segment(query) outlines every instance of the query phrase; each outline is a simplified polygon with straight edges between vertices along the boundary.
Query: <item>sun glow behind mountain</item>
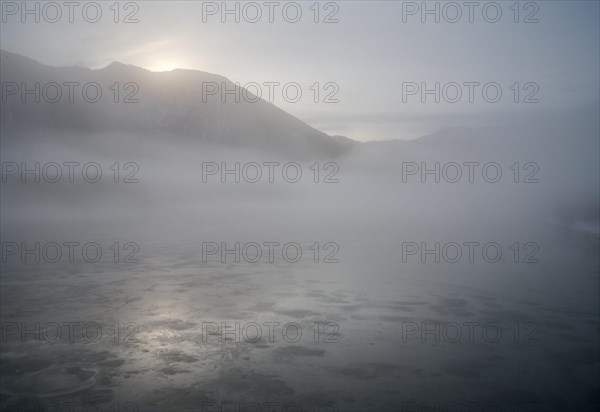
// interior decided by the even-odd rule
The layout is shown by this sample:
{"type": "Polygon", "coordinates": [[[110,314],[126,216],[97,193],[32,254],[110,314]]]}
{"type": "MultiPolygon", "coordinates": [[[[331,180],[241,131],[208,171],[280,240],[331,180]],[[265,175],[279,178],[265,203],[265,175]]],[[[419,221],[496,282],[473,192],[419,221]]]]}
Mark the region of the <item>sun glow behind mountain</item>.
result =
{"type": "Polygon", "coordinates": [[[171,71],[178,68],[182,68],[185,66],[181,62],[173,59],[157,59],[143,67],[149,70],[155,72],[160,72],[171,71]]]}

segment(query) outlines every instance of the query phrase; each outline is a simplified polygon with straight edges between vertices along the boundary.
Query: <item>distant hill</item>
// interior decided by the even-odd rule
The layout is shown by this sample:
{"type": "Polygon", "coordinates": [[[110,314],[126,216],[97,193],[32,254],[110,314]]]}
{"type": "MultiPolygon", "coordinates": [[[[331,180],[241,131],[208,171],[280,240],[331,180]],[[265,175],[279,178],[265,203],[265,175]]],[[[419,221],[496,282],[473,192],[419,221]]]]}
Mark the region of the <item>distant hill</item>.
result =
{"type": "MultiPolygon", "coordinates": [[[[352,147],[352,140],[335,138],[317,130],[265,100],[259,99],[254,103],[242,97],[237,103],[232,96],[223,103],[219,95],[208,96],[203,103],[202,83],[215,83],[230,90],[243,91],[229,80],[221,76],[200,71],[179,69],[167,72],[153,72],[137,67],[114,62],[103,69],[94,70],[78,67],[51,67],[14,53],[0,51],[0,79],[4,85],[0,120],[3,133],[22,131],[94,133],[119,132],[159,135],[179,135],[217,144],[320,157],[336,157],[352,147]],[[82,87],[93,82],[101,86],[102,97],[95,103],[84,100],[82,87]],[[27,95],[25,104],[19,95],[22,83],[31,89],[40,84],[41,97],[39,103],[34,102],[35,95],[27,95]],[[57,87],[47,85],[54,82],[61,86],[62,97],[52,104],[57,92],[57,87]],[[18,85],[17,95],[11,95],[6,84],[12,82],[18,85]],[[69,101],[69,86],[73,89],[73,103],[69,101]],[[116,90],[120,90],[115,104],[116,90]],[[79,84],[68,86],[67,82],[79,84]]],[[[95,87],[88,89],[89,101],[96,97],[95,87]]]]}

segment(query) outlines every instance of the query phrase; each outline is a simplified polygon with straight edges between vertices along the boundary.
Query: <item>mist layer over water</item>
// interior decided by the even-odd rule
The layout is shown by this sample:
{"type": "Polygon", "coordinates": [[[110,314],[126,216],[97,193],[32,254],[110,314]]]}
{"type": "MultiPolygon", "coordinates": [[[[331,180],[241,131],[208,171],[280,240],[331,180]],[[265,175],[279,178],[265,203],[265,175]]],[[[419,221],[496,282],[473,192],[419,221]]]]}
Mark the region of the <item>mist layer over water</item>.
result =
{"type": "Polygon", "coordinates": [[[574,139],[565,139],[566,122],[562,128],[528,125],[480,130],[451,130],[413,142],[357,145],[340,157],[330,159],[212,146],[169,136],[152,137],[114,133],[74,137],[64,134],[3,136],[2,162],[33,163],[96,162],[105,174],[94,184],[76,176],[72,184],[66,177],[55,183],[8,175],[2,185],[2,402],[7,408],[46,402],[136,406],[141,410],[234,410],[254,404],[281,408],[288,402],[305,410],[435,410],[450,405],[495,406],[504,410],[528,407],[532,410],[593,410],[598,404],[598,151],[597,126],[579,122],[574,139]],[[456,175],[421,174],[422,164],[434,171],[436,163],[498,163],[503,177],[494,184],[477,174],[452,182],[456,175]],[[93,242],[101,247],[102,256],[80,254],[84,244],[93,242]],[[299,165],[303,176],[295,184],[295,168],[284,177],[281,171],[290,161],[299,165]],[[522,141],[518,158],[510,154],[511,139],[522,141]],[[257,175],[247,164],[260,164],[263,178],[251,183],[257,175]],[[239,162],[239,184],[234,173],[220,175],[223,166],[233,171],[239,162]],[[50,243],[62,245],[62,258],[53,263],[56,254],[50,243]],[[71,262],[65,243],[78,242],[71,262]],[[279,162],[270,181],[266,162],[279,162]],[[40,260],[32,251],[40,241],[40,260]],[[523,167],[534,162],[538,170],[523,167]]]}

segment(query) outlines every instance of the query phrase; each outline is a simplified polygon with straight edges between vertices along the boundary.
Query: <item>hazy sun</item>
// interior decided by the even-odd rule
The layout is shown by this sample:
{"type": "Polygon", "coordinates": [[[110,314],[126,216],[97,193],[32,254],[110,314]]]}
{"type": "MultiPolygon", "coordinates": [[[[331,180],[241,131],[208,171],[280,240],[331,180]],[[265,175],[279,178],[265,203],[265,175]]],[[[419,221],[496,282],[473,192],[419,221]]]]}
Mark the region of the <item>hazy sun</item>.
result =
{"type": "Polygon", "coordinates": [[[182,65],[175,61],[171,60],[161,60],[159,61],[153,62],[147,65],[146,64],[146,69],[150,70],[151,71],[156,71],[160,72],[165,71],[170,71],[182,67],[182,65]]]}

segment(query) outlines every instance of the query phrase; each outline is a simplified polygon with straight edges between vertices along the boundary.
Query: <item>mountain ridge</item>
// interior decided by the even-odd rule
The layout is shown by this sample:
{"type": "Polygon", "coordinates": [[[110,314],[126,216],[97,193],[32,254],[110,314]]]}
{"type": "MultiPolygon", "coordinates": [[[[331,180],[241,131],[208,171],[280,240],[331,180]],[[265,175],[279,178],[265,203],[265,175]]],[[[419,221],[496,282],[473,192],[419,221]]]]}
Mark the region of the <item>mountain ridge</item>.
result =
{"type": "Polygon", "coordinates": [[[184,69],[165,72],[154,72],[136,66],[114,62],[100,69],[88,69],[76,67],[57,67],[46,65],[22,55],[0,50],[0,63],[2,81],[15,83],[19,89],[8,95],[3,88],[1,120],[3,133],[28,130],[57,131],[150,133],[189,136],[204,141],[228,145],[257,148],[271,151],[327,157],[336,157],[348,151],[354,143],[333,137],[312,127],[293,115],[262,99],[252,103],[245,100],[221,102],[219,98],[203,101],[202,86],[205,82],[224,84],[229,89],[241,93],[241,88],[225,77],[203,71],[184,69]],[[54,82],[62,89],[65,83],[76,83],[84,87],[96,82],[101,87],[99,100],[91,103],[82,92],[74,91],[72,102],[64,98],[69,89],[61,90],[61,100],[54,102],[48,100],[44,90],[52,92],[50,100],[57,96],[55,87],[44,88],[54,82]],[[20,87],[23,83],[28,90],[34,89],[35,83],[40,83],[38,96],[26,95],[23,102],[20,87]]]}

